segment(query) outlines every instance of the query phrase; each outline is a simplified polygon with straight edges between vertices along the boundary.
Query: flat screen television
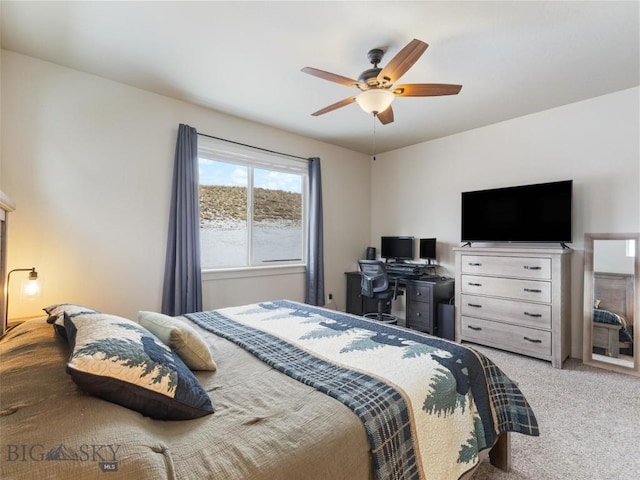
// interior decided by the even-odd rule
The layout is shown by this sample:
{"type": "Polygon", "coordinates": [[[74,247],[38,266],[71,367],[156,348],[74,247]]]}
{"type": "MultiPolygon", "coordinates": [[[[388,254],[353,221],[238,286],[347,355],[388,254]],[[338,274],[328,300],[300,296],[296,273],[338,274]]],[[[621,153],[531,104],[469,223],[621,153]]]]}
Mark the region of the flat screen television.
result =
{"type": "Polygon", "coordinates": [[[381,249],[380,254],[382,258],[388,259],[392,259],[397,261],[402,260],[412,260],[414,257],[414,237],[410,236],[383,236],[381,239],[381,249]]]}
{"type": "Polygon", "coordinates": [[[427,260],[430,265],[432,260],[436,260],[436,238],[421,238],[419,241],[419,258],[427,260]]]}
{"type": "Polygon", "coordinates": [[[572,242],[572,180],[562,181],[465,192],[461,194],[462,205],[461,226],[461,241],[466,242],[496,242],[567,243],[572,242]]]}

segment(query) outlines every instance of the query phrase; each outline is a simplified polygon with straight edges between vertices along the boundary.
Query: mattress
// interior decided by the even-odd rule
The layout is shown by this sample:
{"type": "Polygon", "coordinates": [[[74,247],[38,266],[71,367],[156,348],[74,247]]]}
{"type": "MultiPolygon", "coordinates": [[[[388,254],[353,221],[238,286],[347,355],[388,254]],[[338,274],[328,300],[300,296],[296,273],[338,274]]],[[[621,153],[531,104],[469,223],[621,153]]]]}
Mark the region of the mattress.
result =
{"type": "Polygon", "coordinates": [[[517,386],[491,361],[471,348],[416,332],[301,303],[280,300],[186,315],[178,318],[189,324],[205,342],[217,365],[217,370],[192,372],[214,405],[214,413],[190,420],[158,420],[84,392],[66,372],[71,350],[67,339],[43,319],[26,322],[11,330],[0,342],[0,479],[208,479],[403,480],[468,478],[492,446],[509,431],[538,435],[536,418],[517,386]]]}
{"type": "Polygon", "coordinates": [[[64,371],[69,352],[67,343],[43,320],[33,320],[16,327],[0,343],[0,448],[0,478],[5,479],[171,479],[280,480],[285,478],[365,480],[372,478],[369,446],[363,424],[346,406],[332,398],[277,371],[231,342],[202,330],[218,365],[217,372],[195,372],[198,379],[213,399],[216,413],[195,420],[179,421],[154,420],[128,409],[84,393],[64,371]]]}

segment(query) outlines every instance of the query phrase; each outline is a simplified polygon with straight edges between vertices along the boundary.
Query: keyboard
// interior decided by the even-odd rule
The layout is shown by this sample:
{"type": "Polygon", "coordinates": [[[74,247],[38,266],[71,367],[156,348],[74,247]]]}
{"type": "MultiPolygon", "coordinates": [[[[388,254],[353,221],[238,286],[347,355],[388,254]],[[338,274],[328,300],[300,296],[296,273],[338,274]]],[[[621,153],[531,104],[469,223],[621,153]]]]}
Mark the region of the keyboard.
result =
{"type": "Polygon", "coordinates": [[[404,280],[414,280],[423,278],[421,273],[413,273],[411,274],[405,274],[401,276],[404,280]]]}
{"type": "Polygon", "coordinates": [[[438,275],[421,275],[419,276],[420,280],[429,281],[434,281],[442,279],[444,279],[442,276],[438,275]]]}
{"type": "Polygon", "coordinates": [[[386,266],[387,273],[390,275],[403,276],[415,275],[419,276],[423,273],[423,269],[419,265],[405,264],[397,264],[393,263],[386,266]]]}

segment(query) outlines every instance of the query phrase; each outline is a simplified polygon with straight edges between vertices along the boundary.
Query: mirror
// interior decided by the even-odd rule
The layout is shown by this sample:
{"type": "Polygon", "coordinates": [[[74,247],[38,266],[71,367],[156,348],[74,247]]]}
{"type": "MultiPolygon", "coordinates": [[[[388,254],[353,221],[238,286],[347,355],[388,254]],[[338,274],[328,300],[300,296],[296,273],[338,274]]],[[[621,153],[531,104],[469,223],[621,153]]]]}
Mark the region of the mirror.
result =
{"type": "Polygon", "coordinates": [[[638,279],[640,279],[640,234],[585,234],[584,267],[584,309],[583,360],[585,364],[631,374],[640,375],[638,348],[640,341],[640,317],[638,279]]]}

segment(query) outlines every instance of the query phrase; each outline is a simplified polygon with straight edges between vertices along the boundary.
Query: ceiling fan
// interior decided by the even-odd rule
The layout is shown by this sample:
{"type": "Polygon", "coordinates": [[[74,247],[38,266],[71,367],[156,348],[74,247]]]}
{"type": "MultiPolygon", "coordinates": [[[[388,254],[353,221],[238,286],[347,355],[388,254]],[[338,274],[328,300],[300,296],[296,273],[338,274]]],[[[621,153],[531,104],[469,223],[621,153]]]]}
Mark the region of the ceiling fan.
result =
{"type": "Polygon", "coordinates": [[[362,91],[358,95],[352,96],[312,113],[313,116],[319,116],[355,102],[367,113],[371,113],[379,119],[382,124],[387,124],[394,121],[394,116],[391,104],[395,97],[418,97],[452,95],[458,94],[463,85],[443,84],[408,84],[394,85],[397,80],[408,71],[424,52],[429,45],[417,39],[413,39],[389,61],[384,68],[377,67],[384,55],[384,50],[379,48],[373,49],[368,52],[368,58],[373,67],[362,72],[357,80],[310,67],[303,67],[302,72],[349,87],[354,87],[362,91]]]}

